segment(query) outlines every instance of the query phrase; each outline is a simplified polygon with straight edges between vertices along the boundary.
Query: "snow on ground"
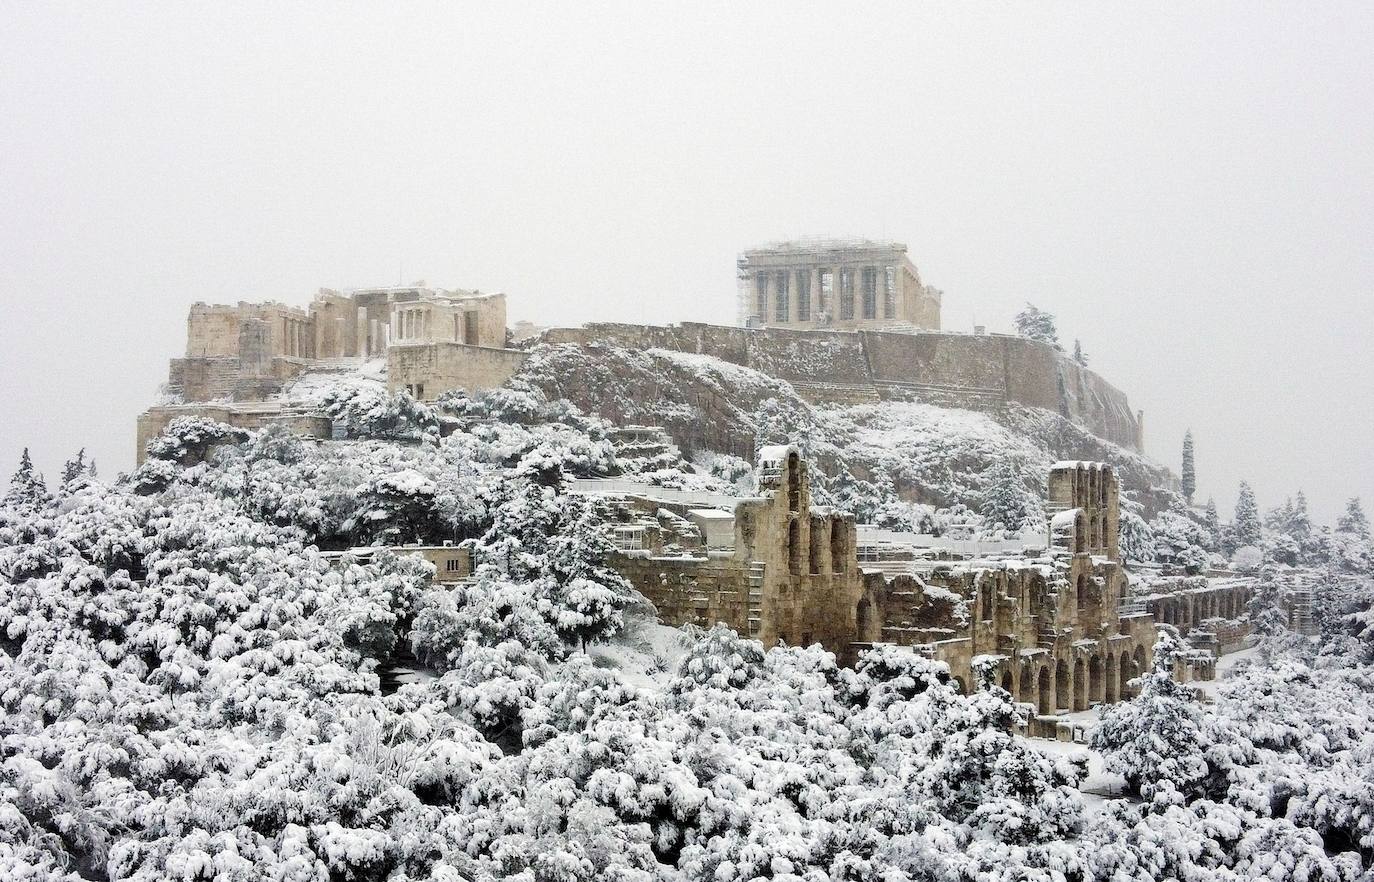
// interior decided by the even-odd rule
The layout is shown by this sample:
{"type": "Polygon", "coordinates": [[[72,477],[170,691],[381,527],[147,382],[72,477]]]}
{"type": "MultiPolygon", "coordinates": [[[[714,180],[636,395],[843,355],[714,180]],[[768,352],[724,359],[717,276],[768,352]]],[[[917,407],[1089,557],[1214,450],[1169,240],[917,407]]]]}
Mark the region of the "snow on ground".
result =
{"type": "Polygon", "coordinates": [[[1110,800],[1127,798],[1124,793],[1125,781],[1120,775],[1106,773],[1102,755],[1082,744],[1039,738],[1025,738],[1026,743],[1035,750],[1052,757],[1070,757],[1082,754],[1088,757],[1088,774],[1080,786],[1080,791],[1083,795],[1085,804],[1092,810],[1098,810],[1110,800]]]}
{"type": "Polygon", "coordinates": [[[662,624],[650,618],[631,617],[627,615],[626,626],[611,642],[591,645],[587,651],[597,666],[614,669],[626,682],[637,687],[656,690],[665,688],[686,649],[684,629],[662,624]]]}
{"type": "Polygon", "coordinates": [[[283,389],[278,398],[294,400],[314,401],[331,392],[344,388],[360,388],[385,390],[386,378],[386,359],[359,360],[353,367],[329,368],[313,368],[303,373],[283,389]]]}
{"type": "Polygon", "coordinates": [[[786,381],[771,377],[756,370],[709,355],[658,348],[651,348],[644,351],[650,356],[668,361],[705,382],[727,380],[737,388],[748,388],[753,386],[775,384],[785,384],[790,388],[786,381]]]}
{"type": "Polygon", "coordinates": [[[1220,689],[1231,677],[1233,673],[1239,668],[1260,662],[1259,648],[1255,646],[1236,652],[1224,655],[1217,662],[1215,679],[1208,681],[1199,681],[1189,684],[1198,688],[1211,700],[1215,700],[1220,689]]]}

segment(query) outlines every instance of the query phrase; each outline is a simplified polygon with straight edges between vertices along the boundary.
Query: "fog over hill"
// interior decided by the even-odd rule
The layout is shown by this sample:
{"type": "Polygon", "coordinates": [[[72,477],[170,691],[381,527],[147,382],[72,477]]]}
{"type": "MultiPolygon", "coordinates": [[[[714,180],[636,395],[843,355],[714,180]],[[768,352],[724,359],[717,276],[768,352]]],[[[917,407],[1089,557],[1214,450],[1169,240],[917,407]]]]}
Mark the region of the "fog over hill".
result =
{"type": "Polygon", "coordinates": [[[1374,41],[1374,11],[1360,2],[1305,8],[1224,3],[1163,9],[1036,7],[988,12],[880,3],[857,9],[701,5],[667,15],[652,9],[424,10],[213,9],[17,6],[0,35],[0,183],[9,198],[0,225],[0,342],[7,378],[0,390],[0,462],[13,463],[27,444],[50,477],[79,439],[111,473],[132,466],[129,421],[158,386],[165,357],[179,351],[188,302],[276,298],[302,305],[315,289],[416,280],[509,292],[514,316],[549,324],[734,320],[735,254],[759,242],[809,234],[858,234],[906,241],[925,278],[945,291],[946,327],[1006,329],[1027,300],[1056,313],[1066,345],[1080,338],[1092,364],[1145,410],[1147,453],[1176,468],[1184,429],[1195,432],[1200,493],[1229,510],[1241,478],[1252,482],[1265,509],[1303,487],[1318,515],[1333,521],[1351,494],[1374,498],[1374,467],[1365,452],[1374,368],[1361,331],[1374,326],[1367,230],[1374,226],[1374,170],[1365,155],[1374,135],[1366,48],[1374,41]]]}

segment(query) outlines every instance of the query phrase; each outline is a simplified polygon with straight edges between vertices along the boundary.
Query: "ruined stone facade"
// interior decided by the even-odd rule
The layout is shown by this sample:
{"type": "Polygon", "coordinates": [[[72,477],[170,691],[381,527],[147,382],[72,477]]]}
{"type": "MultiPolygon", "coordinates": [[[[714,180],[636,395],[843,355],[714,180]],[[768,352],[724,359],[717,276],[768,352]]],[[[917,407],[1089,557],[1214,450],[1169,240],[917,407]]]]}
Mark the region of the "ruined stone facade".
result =
{"type": "Polygon", "coordinates": [[[866,586],[855,555],[855,525],[852,518],[812,508],[807,467],[793,447],[765,447],[759,461],[758,496],[741,499],[733,509],[731,546],[724,548],[708,539],[714,526],[690,504],[666,507],[677,512],[683,524],[658,523],[657,502],[625,512],[627,517],[638,515],[638,526],[643,530],[650,510],[656,522],[648,525],[647,554],[635,549],[618,555],[614,563],[658,608],[662,620],[670,624],[695,624],[707,627],[721,621],[767,645],[820,643],[828,647],[848,647],[860,627],[855,617],[866,586]],[[672,534],[666,544],[676,545],[680,553],[663,556],[664,534],[672,534]],[[681,524],[695,525],[698,537],[695,543],[681,524]],[[682,554],[683,546],[700,553],[682,554]]]}
{"type": "Polygon", "coordinates": [[[739,261],[741,324],[750,327],[781,327],[797,329],[874,329],[907,330],[940,328],[941,291],[923,284],[918,271],[907,256],[907,247],[899,243],[851,239],[843,240],[807,240],[777,243],[744,252],[739,261]]]}
{"type": "Polygon", "coordinates": [[[525,354],[506,348],[505,294],[436,289],[418,283],[413,286],[361,289],[344,292],[322,289],[306,310],[275,303],[194,304],[188,314],[186,356],[171,360],[166,393],[172,402],[150,408],[137,419],[136,460],[142,463],[147,442],[178,416],[200,416],[250,430],[280,422],[303,434],[330,437],[330,421],[295,402],[279,400],[282,389],[304,372],[353,369],[368,359],[386,358],[388,390],[405,389],[419,399],[432,399],[450,389],[482,390],[500,386],[518,370],[525,354]]]}
{"type": "MultiPolygon", "coordinates": [[[[1134,597],[1118,551],[1119,485],[1110,465],[1085,462],[1058,462],[1049,475],[1051,530],[1047,543],[953,561],[948,551],[897,549],[884,559],[859,562],[858,529],[851,519],[811,506],[807,466],[793,447],[770,447],[760,455],[758,496],[739,500],[733,508],[731,545],[707,537],[723,528],[720,509],[709,519],[688,494],[638,497],[604,481],[603,501],[618,521],[611,526],[620,550],[613,563],[656,605],[665,623],[709,626],[720,621],[766,644],[821,644],[848,664],[877,643],[896,644],[946,664],[965,691],[988,677],[1029,708],[1032,732],[1057,735],[1062,715],[1130,695],[1130,684],[1151,662],[1158,621],[1152,605],[1134,597]]],[[[1192,588],[1199,609],[1231,614],[1242,622],[1225,622],[1241,633],[1248,586],[1204,583],[1192,588]]],[[[1179,672],[1180,680],[1210,676],[1215,655],[1237,647],[1238,640],[1193,643],[1208,650],[1179,672]]],[[[578,482],[577,492],[597,493],[597,482],[578,482]]]]}
{"type": "MultiPolygon", "coordinates": [[[[469,347],[503,351],[506,344],[505,295],[428,288],[422,284],[406,287],[361,289],[345,292],[322,289],[306,311],[274,303],[223,305],[193,304],[188,316],[186,356],[171,361],[167,391],[187,402],[218,401],[261,401],[279,391],[286,381],[323,362],[391,357],[398,351],[420,349],[429,352],[441,347],[469,347]]],[[[401,382],[395,388],[423,386],[423,382],[401,382]]],[[[449,364],[462,359],[448,355],[449,364]]]]}

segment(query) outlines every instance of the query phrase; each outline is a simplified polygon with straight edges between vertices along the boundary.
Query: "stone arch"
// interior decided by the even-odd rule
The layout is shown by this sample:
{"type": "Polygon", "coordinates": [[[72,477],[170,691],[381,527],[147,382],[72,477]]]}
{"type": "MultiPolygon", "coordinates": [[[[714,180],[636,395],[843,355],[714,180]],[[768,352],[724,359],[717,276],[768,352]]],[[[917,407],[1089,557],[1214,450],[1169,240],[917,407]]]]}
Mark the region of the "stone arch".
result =
{"type": "Polygon", "coordinates": [[[1136,646],[1133,652],[1123,652],[1121,663],[1121,700],[1131,697],[1135,694],[1135,690],[1128,685],[1129,681],[1144,674],[1146,661],[1144,647],[1136,646]]]}
{"type": "Polygon", "coordinates": [[[1036,681],[1037,691],[1036,705],[1038,714],[1043,716],[1052,715],[1054,711],[1052,685],[1049,664],[1040,666],[1036,681]]]}
{"type": "Polygon", "coordinates": [[[978,591],[979,603],[979,619],[983,621],[991,621],[995,620],[997,587],[990,574],[983,574],[983,579],[978,591]]]}
{"type": "Polygon", "coordinates": [[[1085,572],[1079,574],[1076,585],[1076,601],[1078,609],[1082,610],[1087,605],[1088,601],[1091,583],[1089,575],[1085,572]]]}
{"type": "Polygon", "coordinates": [[[1130,673],[1131,665],[1130,657],[1128,652],[1123,651],[1120,656],[1118,668],[1118,684],[1117,701],[1124,701],[1130,697],[1130,689],[1129,682],[1132,678],[1130,673]]]}
{"type": "Polygon", "coordinates": [[[809,517],[809,568],[811,574],[819,574],[823,573],[824,557],[824,552],[830,543],[827,519],[821,517],[809,517]]]}
{"type": "Polygon", "coordinates": [[[1103,668],[1103,661],[1101,655],[1093,654],[1090,658],[1088,664],[1089,688],[1089,703],[1101,703],[1105,701],[1103,668]]]}
{"type": "Polygon", "coordinates": [[[1088,706],[1088,695],[1086,669],[1084,661],[1081,657],[1075,660],[1073,671],[1073,699],[1072,710],[1077,711],[1087,710],[1088,706]]]}
{"type": "Polygon", "coordinates": [[[1106,656],[1105,662],[1104,693],[1104,702],[1109,703],[1116,703],[1120,698],[1117,656],[1109,652],[1106,656]]]}
{"type": "Polygon", "coordinates": [[[1068,663],[1061,658],[1056,664],[1054,701],[1056,709],[1071,707],[1072,697],[1072,682],[1070,678],[1070,669],[1068,663]]]}
{"type": "Polygon", "coordinates": [[[788,538],[789,572],[794,575],[803,575],[804,560],[802,534],[802,520],[794,515],[789,521],[788,530],[788,538]]]}
{"type": "Polygon", "coordinates": [[[1084,553],[1088,551],[1088,518],[1081,508],[1075,512],[1074,539],[1073,553],[1084,553]]]}
{"type": "Polygon", "coordinates": [[[1017,694],[1014,674],[1011,666],[1007,666],[1003,671],[1001,679],[1001,688],[1008,692],[1011,696],[1013,701],[1017,699],[1017,694]]]}
{"type": "Polygon", "coordinates": [[[794,450],[789,452],[786,463],[787,475],[787,498],[789,511],[797,515],[801,510],[801,468],[798,453],[794,450]]]}
{"type": "Polygon", "coordinates": [[[849,552],[847,526],[844,521],[837,519],[832,519],[831,526],[830,546],[831,550],[831,571],[837,573],[846,571],[847,556],[849,552]]]}
{"type": "Polygon", "coordinates": [[[870,633],[872,626],[872,605],[867,597],[861,597],[856,606],[855,615],[857,637],[860,642],[875,642],[875,637],[870,633]]]}

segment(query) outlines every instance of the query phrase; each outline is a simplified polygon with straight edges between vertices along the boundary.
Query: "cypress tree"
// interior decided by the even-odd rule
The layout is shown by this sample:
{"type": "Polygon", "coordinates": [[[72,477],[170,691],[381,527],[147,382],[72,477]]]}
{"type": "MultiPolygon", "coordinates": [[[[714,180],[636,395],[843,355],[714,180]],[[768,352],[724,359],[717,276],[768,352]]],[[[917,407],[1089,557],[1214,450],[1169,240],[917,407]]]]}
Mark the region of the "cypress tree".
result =
{"type": "Polygon", "coordinates": [[[1182,453],[1182,488],[1183,494],[1190,505],[1196,489],[1196,481],[1193,438],[1190,429],[1185,434],[1182,453]]]}

